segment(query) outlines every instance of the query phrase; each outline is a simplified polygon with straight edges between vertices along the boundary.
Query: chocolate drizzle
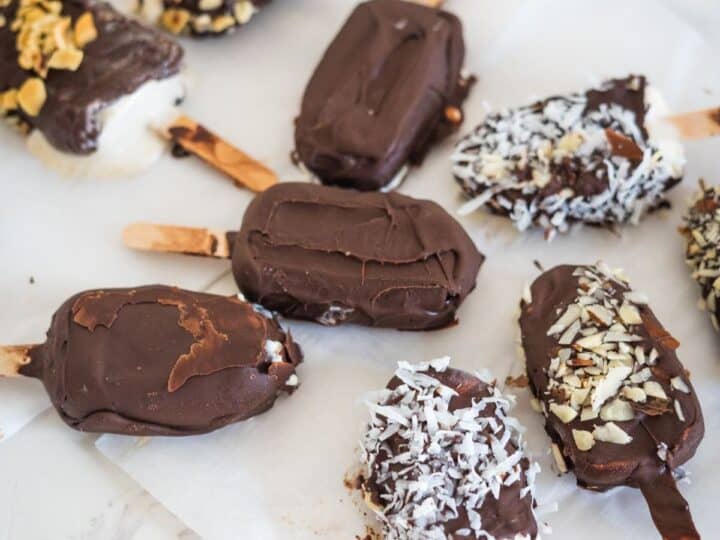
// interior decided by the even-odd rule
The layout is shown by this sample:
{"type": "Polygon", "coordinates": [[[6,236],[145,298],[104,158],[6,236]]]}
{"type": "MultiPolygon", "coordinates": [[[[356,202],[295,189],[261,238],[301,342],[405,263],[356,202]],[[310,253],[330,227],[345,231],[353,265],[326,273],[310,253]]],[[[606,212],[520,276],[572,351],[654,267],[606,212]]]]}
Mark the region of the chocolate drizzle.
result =
{"type": "MultiPolygon", "coordinates": [[[[579,486],[600,491],[623,485],[641,489],[660,532],[668,539],[699,538],[696,534],[679,535],[678,531],[694,531],[687,505],[675,488],[672,472],[692,458],[704,434],[704,422],[699,402],[685,371],[675,353],[678,344],[661,325],[643,299],[620,278],[610,273],[607,267],[559,266],[542,274],[533,284],[522,304],[520,323],[531,390],[540,402],[545,413],[547,432],[575,473],[579,486]],[[579,341],[559,346],[555,331],[564,332],[560,321],[570,306],[594,295],[613,301],[618,310],[632,299],[637,302],[624,308],[626,335],[608,329],[605,335],[615,332],[613,338],[630,345],[636,357],[645,358],[641,350],[652,351],[641,365],[633,365],[618,392],[621,400],[632,399],[633,385],[644,380],[648,400],[636,407],[629,417],[615,418],[607,422],[608,417],[563,416],[558,397],[548,390],[563,362],[556,363],[563,347],[584,351],[583,345],[594,339],[590,331],[579,341]],[[601,275],[604,285],[594,293],[582,280],[588,275],[601,275]],[[578,434],[592,433],[596,440],[584,448],[580,448],[578,434]],[[659,395],[664,403],[658,404],[654,395],[659,395]],[[603,437],[598,439],[599,426],[603,437]]],[[[610,362],[605,381],[611,378],[613,370],[628,365],[621,347],[615,354],[621,363],[610,362]]],[[[608,404],[615,403],[613,395],[609,395],[608,404]]],[[[619,414],[617,408],[607,414],[619,414]]]]}
{"type": "MultiPolygon", "coordinates": [[[[96,151],[102,126],[99,113],[122,97],[133,93],[146,82],[164,79],[177,74],[180,70],[183,52],[179,45],[155,30],[146,28],[116,12],[109,4],[84,0],[67,0],[62,3],[64,15],[69,15],[74,22],[82,13],[91,12],[99,36],[84,48],[84,58],[77,71],[50,71],[45,81],[47,99],[38,117],[21,116],[23,121],[41,132],[57,150],[74,154],[88,154],[96,151]]],[[[9,7],[0,8],[0,13],[9,21],[0,31],[0,92],[20,86],[30,73],[19,66],[15,46],[16,35],[10,27],[19,0],[14,0],[9,7]]]]}
{"type": "Polygon", "coordinates": [[[280,391],[292,392],[298,383],[294,368],[303,360],[300,349],[269,313],[235,297],[229,298],[161,286],[86,292],[71,298],[55,314],[46,343],[31,352],[32,363],[23,369],[23,374],[42,379],[54,405],[66,423],[79,430],[138,435],[185,435],[207,432],[269,410],[280,391]]]}
{"type": "Polygon", "coordinates": [[[307,86],[300,114],[296,121],[295,141],[300,160],[325,183],[365,190],[377,190],[388,184],[408,162],[419,163],[432,145],[456,129],[462,118],[454,114],[450,120],[444,115],[447,107],[459,110],[471,86],[472,79],[464,80],[460,74],[464,58],[462,27],[458,18],[447,12],[400,0],[373,0],[361,4],[355,9],[326,52],[307,86]]]}
{"type": "Polygon", "coordinates": [[[457,308],[474,287],[477,274],[484,259],[460,225],[437,204],[397,194],[363,193],[309,184],[281,183],[258,195],[248,208],[233,249],[233,272],[240,289],[250,299],[290,317],[314,320],[329,325],[350,322],[373,326],[415,330],[443,327],[453,322],[457,308]]]}

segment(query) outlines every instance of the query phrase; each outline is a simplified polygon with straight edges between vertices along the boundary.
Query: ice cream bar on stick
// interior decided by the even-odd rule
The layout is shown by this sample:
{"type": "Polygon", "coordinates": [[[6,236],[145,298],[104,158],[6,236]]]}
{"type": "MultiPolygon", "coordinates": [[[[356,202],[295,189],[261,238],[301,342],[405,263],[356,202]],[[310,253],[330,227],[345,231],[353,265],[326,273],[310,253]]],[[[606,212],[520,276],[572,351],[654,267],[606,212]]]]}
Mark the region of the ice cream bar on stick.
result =
{"type": "Polygon", "coordinates": [[[708,312],[713,326],[716,331],[720,331],[720,251],[720,187],[706,184],[700,180],[700,190],[696,193],[684,219],[685,223],[681,230],[686,239],[686,261],[692,272],[692,277],[699,285],[701,294],[700,307],[708,312]]]}
{"type": "Polygon", "coordinates": [[[209,36],[218,36],[232,33],[238,28],[248,23],[269,0],[137,0],[136,12],[142,19],[151,24],[157,24],[166,30],[174,34],[187,34],[200,37],[209,36]]]}
{"type": "Polygon", "coordinates": [[[699,539],[687,503],[676,486],[676,476],[682,475],[680,467],[692,458],[705,434],[702,410],[688,373],[676,354],[679,343],[658,321],[643,294],[632,289],[621,272],[600,263],[594,265],[562,265],[543,273],[523,295],[520,320],[521,336],[530,386],[538,409],[542,411],[559,472],[573,470],[579,486],[596,491],[605,491],[618,486],[640,488],[661,537],[670,540],[699,539]]]}
{"type": "Polygon", "coordinates": [[[295,122],[295,157],[323,183],[367,191],[392,189],[402,180],[410,164],[419,164],[433,145],[457,129],[463,118],[461,107],[474,80],[461,74],[465,54],[461,21],[449,12],[402,0],[370,0],[357,6],[328,48],[312,76],[304,93],[300,113],[295,122]]]}
{"type": "Polygon", "coordinates": [[[224,297],[156,285],[126,289],[91,290],[75,295],[64,303],[55,314],[44,345],[0,347],[0,376],[29,376],[42,381],[55,408],[69,426],[82,431],[140,436],[154,435],[175,436],[205,433],[259,414],[271,408],[279,394],[294,392],[299,382],[295,370],[302,360],[302,352],[289,333],[284,331],[272,313],[239,297],[224,297]]]}
{"type": "Polygon", "coordinates": [[[534,513],[534,481],[540,467],[525,456],[521,433],[523,428],[516,419],[510,416],[511,400],[503,395],[493,382],[450,367],[448,357],[417,364],[401,362],[387,387],[365,399],[371,415],[361,445],[363,470],[362,487],[367,505],[382,523],[384,539],[466,539],[529,540],[538,538],[538,526],[534,513]]]}
{"type": "Polygon", "coordinates": [[[279,183],[256,197],[246,211],[240,231],[235,233],[140,223],[129,226],[124,233],[124,241],[129,247],[145,250],[231,258],[234,277],[241,291],[249,299],[288,317],[310,320],[326,325],[350,323],[410,330],[421,330],[444,327],[454,322],[457,309],[475,286],[477,274],[484,259],[462,227],[436,203],[393,193],[366,193],[307,183],[279,183]]]}
{"type": "Polygon", "coordinates": [[[520,231],[539,226],[550,239],[558,232],[567,232],[572,224],[579,223],[610,227],[627,222],[636,223],[648,212],[669,205],[664,194],[680,182],[684,173],[685,157],[679,135],[672,130],[661,129],[657,121],[667,116],[667,108],[656,89],[648,85],[644,76],[635,75],[607,81],[598,87],[582,92],[548,98],[530,105],[489,115],[474,131],[459,142],[452,158],[454,175],[469,200],[459,211],[465,215],[485,205],[493,212],[510,218],[520,231]]]}
{"type": "Polygon", "coordinates": [[[27,148],[47,165],[67,175],[98,177],[133,175],[152,165],[168,144],[156,134],[157,126],[168,126],[178,143],[244,185],[245,177],[251,189],[260,189],[269,182],[270,172],[208,131],[178,114],[176,107],[186,95],[181,73],[183,49],[174,41],[123,16],[106,3],[78,0],[59,2],[40,0],[7,0],[0,4],[0,115],[27,135],[27,148]],[[252,173],[252,166],[258,167],[259,173],[252,173]]]}

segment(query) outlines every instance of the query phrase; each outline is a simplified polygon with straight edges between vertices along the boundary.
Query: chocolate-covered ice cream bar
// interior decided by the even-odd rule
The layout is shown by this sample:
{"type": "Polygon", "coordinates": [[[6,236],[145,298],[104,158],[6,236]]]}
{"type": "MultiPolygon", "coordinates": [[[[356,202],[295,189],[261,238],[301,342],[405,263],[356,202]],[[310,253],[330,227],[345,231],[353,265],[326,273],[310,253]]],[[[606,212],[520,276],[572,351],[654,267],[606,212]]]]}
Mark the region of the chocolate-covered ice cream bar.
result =
{"type": "Polygon", "coordinates": [[[546,419],[546,429],[553,442],[554,453],[561,471],[573,468],[580,486],[599,491],[623,485],[641,489],[658,530],[667,539],[698,538],[687,504],[677,489],[673,473],[693,456],[704,434],[703,414],[688,374],[674,352],[680,345],[657,320],[643,295],[631,289],[620,273],[599,262],[596,266],[559,266],[542,274],[524,294],[520,324],[530,386],[546,419]]]}
{"type": "Polygon", "coordinates": [[[165,29],[175,34],[188,33],[199,36],[227,34],[248,23],[264,4],[271,0],[138,0],[137,11],[142,18],[153,24],[158,24],[165,29]]]}
{"type": "Polygon", "coordinates": [[[184,52],[178,45],[158,32],[147,29],[119,14],[106,3],[83,0],[52,1],[34,0],[5,0],[0,6],[0,81],[0,114],[29,134],[28,143],[30,150],[48,164],[72,174],[113,174],[107,169],[134,172],[151,164],[164,148],[164,143],[151,132],[151,124],[173,114],[174,108],[184,96],[184,88],[179,73],[184,52]]]}
{"type": "Polygon", "coordinates": [[[246,211],[241,229],[235,239],[232,257],[234,275],[240,289],[250,299],[290,317],[313,320],[329,325],[350,322],[372,326],[417,330],[442,327],[454,322],[457,308],[474,287],[483,258],[461,226],[434,202],[414,199],[400,194],[362,193],[336,188],[299,183],[281,183],[255,198],[246,211]]]}
{"type": "Polygon", "coordinates": [[[495,213],[509,217],[520,231],[540,226],[550,238],[557,232],[565,232],[574,223],[608,226],[628,222],[635,223],[647,212],[667,204],[663,194],[682,180],[685,160],[682,146],[674,135],[652,130],[653,120],[666,114],[664,103],[656,90],[648,86],[643,76],[631,76],[624,79],[609,80],[597,88],[584,92],[552,97],[531,105],[490,115],[471,133],[459,142],[452,159],[454,176],[470,200],[461,208],[461,213],[470,212],[484,205],[495,213]]]}
{"type": "Polygon", "coordinates": [[[486,382],[468,373],[448,367],[449,359],[443,358],[419,365],[401,363],[386,389],[367,400],[371,418],[362,441],[363,489],[366,501],[383,525],[383,539],[466,539],[493,538],[499,540],[535,539],[539,530],[534,515],[534,478],[540,467],[528,460],[523,451],[520,424],[509,415],[510,403],[492,382],[486,382]]]}
{"type": "Polygon", "coordinates": [[[708,311],[714,328],[719,332],[720,302],[718,297],[720,293],[720,254],[718,250],[720,243],[720,189],[716,186],[707,186],[701,181],[699,191],[696,195],[685,217],[685,222],[682,231],[687,240],[686,253],[686,261],[692,272],[692,276],[697,282],[701,289],[702,299],[700,303],[701,308],[708,311]]]}
{"type": "Polygon", "coordinates": [[[146,286],[137,288],[87,291],[74,296],[64,303],[55,314],[45,344],[28,347],[2,348],[0,352],[0,374],[10,375],[15,372],[42,380],[53,404],[62,418],[69,426],[82,431],[131,435],[152,435],[175,436],[205,433],[259,414],[271,408],[279,394],[292,391],[299,385],[295,370],[302,359],[301,349],[280,326],[271,313],[238,297],[226,297],[191,292],[166,286],[146,286]]]}
{"type": "Polygon", "coordinates": [[[444,327],[454,322],[457,309],[475,286],[477,274],[484,258],[462,227],[436,203],[393,193],[366,193],[306,183],[280,183],[256,197],[246,211],[240,231],[235,233],[137,223],[127,228],[124,236],[127,245],[139,249],[232,258],[233,273],[241,291],[251,300],[289,317],[311,320],[327,325],[350,323],[410,330],[421,330],[444,327]]]}
{"type": "Polygon", "coordinates": [[[461,22],[449,12],[400,0],[372,0],[358,5],[325,53],[306,88],[300,114],[296,120],[295,141],[298,159],[324,183],[365,190],[377,190],[388,186],[409,163],[418,164],[433,144],[457,128],[463,118],[460,107],[468,92],[471,81],[464,79],[461,74],[464,52],[461,22]]]}

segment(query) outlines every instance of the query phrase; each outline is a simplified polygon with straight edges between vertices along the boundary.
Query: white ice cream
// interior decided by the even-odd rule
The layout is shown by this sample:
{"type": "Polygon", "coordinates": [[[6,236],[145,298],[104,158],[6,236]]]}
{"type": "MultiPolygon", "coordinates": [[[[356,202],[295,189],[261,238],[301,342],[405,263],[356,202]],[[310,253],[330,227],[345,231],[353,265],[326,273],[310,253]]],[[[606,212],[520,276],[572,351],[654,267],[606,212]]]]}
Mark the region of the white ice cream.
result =
{"type": "Polygon", "coordinates": [[[48,167],[66,176],[96,178],[126,177],[138,174],[153,165],[168,145],[157,133],[157,128],[171,121],[177,114],[176,103],[185,96],[185,86],[181,74],[159,81],[149,81],[132,94],[124,97],[102,111],[100,117],[102,128],[97,152],[87,155],[78,155],[62,152],[53,147],[39,130],[33,131],[27,139],[28,150],[48,167]]]}

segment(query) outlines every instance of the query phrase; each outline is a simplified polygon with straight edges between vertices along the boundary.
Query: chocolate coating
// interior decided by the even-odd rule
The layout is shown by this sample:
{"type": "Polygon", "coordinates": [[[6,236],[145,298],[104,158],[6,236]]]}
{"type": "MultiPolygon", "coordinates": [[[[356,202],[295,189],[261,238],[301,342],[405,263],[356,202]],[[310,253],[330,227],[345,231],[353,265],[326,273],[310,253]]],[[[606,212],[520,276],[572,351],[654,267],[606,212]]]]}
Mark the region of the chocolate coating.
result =
{"type": "Polygon", "coordinates": [[[164,286],[146,286],[137,288],[88,291],[72,296],[55,314],[45,343],[31,350],[31,363],[23,369],[23,374],[41,379],[58,413],[69,426],[82,431],[134,435],[187,435],[205,433],[264,412],[271,407],[279,393],[294,390],[291,379],[302,358],[301,350],[274,320],[255,310],[252,305],[237,298],[191,292],[164,286]],[[271,355],[266,345],[277,341],[277,356],[271,355]]]}
{"type": "Polygon", "coordinates": [[[349,322],[371,326],[413,330],[422,330],[446,326],[454,321],[457,308],[475,286],[477,273],[484,259],[462,227],[435,202],[414,199],[400,194],[364,193],[305,183],[281,183],[258,195],[248,208],[233,248],[233,273],[240,289],[249,299],[289,317],[312,320],[326,324],[349,322]]]}
{"type": "Polygon", "coordinates": [[[300,115],[296,120],[295,141],[300,160],[325,183],[364,190],[377,190],[388,184],[408,162],[419,163],[432,145],[459,125],[444,118],[446,106],[458,108],[467,95],[469,83],[460,74],[464,58],[462,26],[458,18],[448,12],[400,0],[373,0],[358,5],[329,47],[310,80],[304,95],[300,115]]]}
{"type": "MultiPolygon", "coordinates": [[[[521,493],[528,488],[527,472],[531,464],[525,456],[518,461],[522,472],[514,483],[501,486],[497,498],[489,493],[474,510],[480,515],[483,531],[492,537],[501,540],[514,539],[519,536],[523,538],[537,538],[538,529],[533,510],[533,496],[521,493]]],[[[427,465],[425,450],[418,449],[418,440],[409,440],[396,432],[385,440],[369,462],[371,473],[363,482],[362,488],[373,504],[391,515],[400,509],[389,503],[390,495],[395,489],[394,481],[378,482],[378,476],[388,460],[395,459],[387,467],[406,482],[412,478],[420,482],[420,463],[427,465]],[[409,476],[402,471],[409,469],[407,463],[398,458],[411,453],[418,465],[409,476]]],[[[492,399],[498,397],[488,384],[467,372],[449,368],[441,372],[431,368],[421,374],[436,379],[457,393],[450,400],[447,411],[451,413],[462,409],[470,410],[474,402],[478,403],[488,398],[492,399]]],[[[456,504],[457,517],[441,524],[446,537],[459,540],[477,538],[472,532],[471,520],[464,504],[456,504]]],[[[500,426],[496,431],[488,426],[483,429],[483,436],[488,440],[501,439],[508,428],[502,421],[503,414],[497,415],[497,404],[489,403],[478,413],[481,418],[493,418],[500,426]]],[[[457,497],[459,493],[472,492],[472,479],[449,477],[444,479],[442,483],[454,485],[449,491],[457,497]]],[[[417,523],[411,521],[407,525],[407,536],[390,536],[394,538],[426,538],[421,535],[417,523]]],[[[503,449],[509,456],[520,451],[513,440],[508,440],[503,449]]],[[[388,389],[395,390],[404,382],[395,376],[387,385],[388,389]]],[[[421,501],[408,496],[405,503],[419,506],[421,501]]],[[[477,469],[477,474],[482,476],[487,470],[477,469]]],[[[433,476],[437,477],[440,473],[433,467],[433,476]]],[[[432,438],[431,434],[424,432],[427,441],[432,438]]],[[[440,536],[428,534],[427,538],[437,538],[440,536]]],[[[445,501],[436,501],[439,507],[445,501]]],[[[460,462],[460,456],[454,456],[460,462]]],[[[461,440],[463,435],[456,435],[461,440]]]]}
{"type": "MultiPolygon", "coordinates": [[[[684,368],[674,351],[678,344],[662,326],[648,306],[642,304],[638,308],[642,323],[632,327],[632,333],[643,339],[629,344],[655,350],[659,353],[655,364],[651,367],[652,377],[660,383],[667,395],[680,402],[685,418],[681,419],[670,411],[643,412],[637,409],[632,420],[617,423],[633,440],[627,444],[615,444],[598,440],[589,451],[580,451],[573,439],[573,430],[593,431],[594,426],[602,423],[598,418],[582,421],[579,416],[567,423],[551,413],[546,415],[546,430],[553,441],[558,445],[577,478],[578,485],[591,490],[601,491],[623,485],[642,489],[658,528],[665,538],[697,538],[686,503],[676,488],[671,472],[693,456],[704,434],[704,422],[700,405],[684,368]],[[675,391],[670,384],[672,378],[682,378],[689,389],[688,393],[675,391]],[[667,455],[665,461],[658,456],[658,443],[667,444],[667,455]]],[[[531,391],[548,408],[555,400],[555,393],[549,390],[550,379],[548,373],[551,361],[562,347],[548,332],[565,310],[578,299],[579,278],[574,273],[579,266],[562,265],[543,273],[531,286],[532,303],[523,300],[520,324],[531,391]]],[[[622,303],[624,294],[631,289],[614,280],[608,295],[622,303]]]]}
{"type": "MultiPolygon", "coordinates": [[[[96,151],[102,126],[99,116],[102,110],[124,96],[131,94],[146,82],[165,79],[179,72],[183,55],[181,47],[158,31],[146,28],[116,12],[109,4],[93,2],[89,0],[65,0],[62,15],[69,15],[74,22],[83,12],[91,11],[99,37],[84,47],[84,58],[77,71],[50,70],[45,81],[47,99],[37,118],[20,113],[22,120],[34,129],[38,129],[57,150],[74,154],[88,154],[96,151]]],[[[15,45],[16,35],[10,28],[18,3],[14,0],[8,7],[0,8],[0,13],[9,21],[0,31],[0,92],[17,87],[34,74],[21,68],[18,63],[15,45]]]]}

